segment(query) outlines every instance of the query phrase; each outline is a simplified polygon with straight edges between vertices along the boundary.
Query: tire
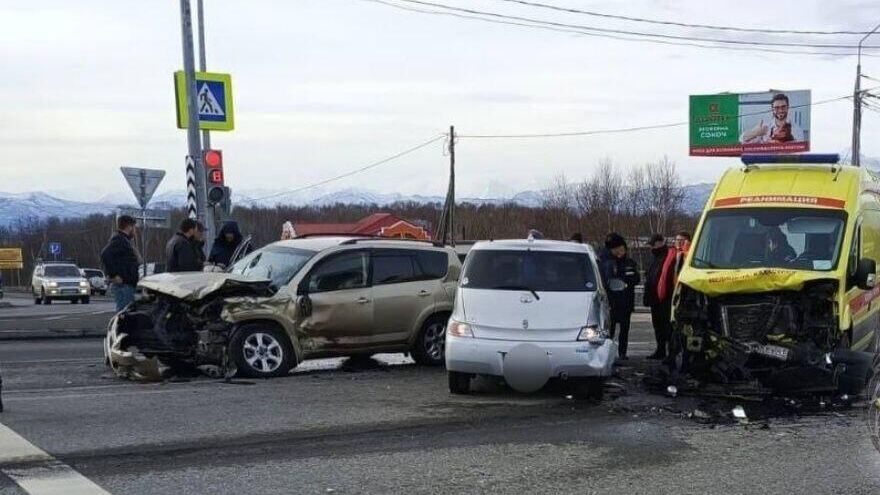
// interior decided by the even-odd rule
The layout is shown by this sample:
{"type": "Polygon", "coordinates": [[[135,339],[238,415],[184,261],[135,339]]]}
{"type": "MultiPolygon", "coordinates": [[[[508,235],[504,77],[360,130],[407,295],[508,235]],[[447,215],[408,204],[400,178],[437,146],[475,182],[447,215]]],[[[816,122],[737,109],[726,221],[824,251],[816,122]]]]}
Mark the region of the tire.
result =
{"type": "Polygon", "coordinates": [[[229,344],[229,356],[237,369],[237,373],[241,376],[257,378],[267,378],[287,375],[296,363],[294,352],[286,334],[276,327],[265,324],[249,324],[242,327],[236,332],[229,344]]]}
{"type": "Polygon", "coordinates": [[[80,301],[80,299],[71,299],[70,302],[72,304],[78,304],[80,301]]]}
{"type": "Polygon", "coordinates": [[[42,304],[42,300],[41,297],[40,297],[35,294],[33,296],[35,305],[40,305],[42,304]]]}
{"type": "Polygon", "coordinates": [[[470,393],[470,384],[472,376],[470,374],[452,371],[448,371],[448,384],[450,393],[458,395],[465,395],[470,393]]]}
{"type": "Polygon", "coordinates": [[[44,295],[42,297],[43,304],[46,305],[51,305],[52,303],[52,299],[49,298],[44,295]]]}
{"type": "Polygon", "coordinates": [[[84,304],[90,304],[90,297],[85,297],[81,299],[81,303],[84,304]]]}
{"type": "Polygon", "coordinates": [[[436,315],[427,319],[418,333],[411,350],[412,357],[419,365],[434,366],[439,366],[445,364],[445,335],[448,316],[436,315]]]}

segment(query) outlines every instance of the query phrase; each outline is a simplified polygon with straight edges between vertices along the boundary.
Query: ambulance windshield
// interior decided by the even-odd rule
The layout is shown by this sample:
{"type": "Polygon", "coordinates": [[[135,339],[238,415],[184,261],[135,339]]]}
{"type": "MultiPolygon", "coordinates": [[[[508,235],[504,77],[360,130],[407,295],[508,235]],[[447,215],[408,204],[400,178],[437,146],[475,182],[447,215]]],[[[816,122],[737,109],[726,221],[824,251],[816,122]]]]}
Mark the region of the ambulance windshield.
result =
{"type": "Polygon", "coordinates": [[[836,268],[845,224],[845,212],[832,210],[776,208],[732,208],[714,210],[708,213],[693,255],[692,266],[701,269],[779,268],[818,271],[829,271],[836,268]]]}

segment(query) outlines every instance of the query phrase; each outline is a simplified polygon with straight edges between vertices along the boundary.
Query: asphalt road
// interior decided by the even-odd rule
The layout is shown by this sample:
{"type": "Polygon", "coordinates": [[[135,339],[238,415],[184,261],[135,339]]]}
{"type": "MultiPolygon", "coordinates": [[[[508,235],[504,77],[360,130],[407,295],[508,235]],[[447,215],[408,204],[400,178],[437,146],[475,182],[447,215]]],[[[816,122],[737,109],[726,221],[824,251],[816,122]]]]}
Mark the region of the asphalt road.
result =
{"type": "MultiPolygon", "coordinates": [[[[117,380],[104,368],[97,338],[0,342],[0,355],[6,411],[0,415],[0,423],[61,462],[43,470],[61,469],[64,464],[113,494],[242,493],[693,493],[705,494],[772,493],[878,493],[880,489],[880,456],[870,444],[861,411],[828,409],[810,415],[768,410],[761,404],[742,402],[750,416],[750,425],[735,424],[725,416],[734,402],[665,397],[647,392],[639,374],[651,372],[646,360],[637,356],[621,369],[604,402],[590,405],[569,399],[564,388],[550,387],[534,395],[521,395],[484,380],[472,396],[450,396],[443,370],[418,367],[401,355],[384,355],[367,362],[324,360],[310,362],[288,377],[265,381],[236,380],[232,385],[204,378],[182,383],[138,384],[117,380]]],[[[0,463],[0,495],[28,493],[17,485],[27,463],[0,463]]],[[[652,348],[646,322],[634,326],[635,354],[645,355],[652,348]]]]}
{"type": "Polygon", "coordinates": [[[56,301],[49,305],[35,305],[32,298],[26,293],[7,293],[3,301],[12,304],[8,307],[0,307],[0,340],[28,338],[39,338],[85,336],[97,336],[105,331],[108,320],[115,311],[115,304],[109,296],[92,296],[90,304],[72,304],[67,301],[56,301]]]}

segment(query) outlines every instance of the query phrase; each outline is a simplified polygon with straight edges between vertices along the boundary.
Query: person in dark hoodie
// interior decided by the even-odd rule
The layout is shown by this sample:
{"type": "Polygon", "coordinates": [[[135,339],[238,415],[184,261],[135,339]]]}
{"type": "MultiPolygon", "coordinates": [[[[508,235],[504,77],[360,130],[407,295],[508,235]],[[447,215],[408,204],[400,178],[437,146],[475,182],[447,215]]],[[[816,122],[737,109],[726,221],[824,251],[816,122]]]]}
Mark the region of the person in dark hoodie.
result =
{"type": "Polygon", "coordinates": [[[235,221],[226,221],[223,225],[214,241],[208,261],[213,264],[225,267],[229,266],[233,255],[243,239],[238,223],[235,221]]]}
{"type": "Polygon", "coordinates": [[[600,268],[603,284],[607,292],[610,306],[611,326],[610,324],[611,338],[614,338],[615,331],[619,326],[618,350],[619,360],[627,360],[628,337],[631,315],[634,310],[635,300],[635,287],[640,281],[638,268],[634,260],[628,257],[628,246],[621,235],[611,232],[606,238],[603,250],[600,257],[600,268]]]}
{"type": "Polygon", "coordinates": [[[139,268],[140,261],[137,252],[132,243],[136,232],[136,221],[132,216],[122,215],[117,220],[117,231],[110,239],[108,243],[101,252],[101,261],[104,267],[105,275],[110,280],[111,291],[114,296],[117,313],[134,301],[135,291],[139,277],[139,268]]]}
{"type": "Polygon", "coordinates": [[[676,258],[676,251],[667,245],[665,237],[656,233],[649,242],[653,258],[646,272],[643,304],[650,308],[657,349],[647,358],[652,359],[665,359],[669,352],[670,339],[672,331],[671,315],[672,311],[672,295],[675,283],[675,273],[674,266],[676,258]]]}

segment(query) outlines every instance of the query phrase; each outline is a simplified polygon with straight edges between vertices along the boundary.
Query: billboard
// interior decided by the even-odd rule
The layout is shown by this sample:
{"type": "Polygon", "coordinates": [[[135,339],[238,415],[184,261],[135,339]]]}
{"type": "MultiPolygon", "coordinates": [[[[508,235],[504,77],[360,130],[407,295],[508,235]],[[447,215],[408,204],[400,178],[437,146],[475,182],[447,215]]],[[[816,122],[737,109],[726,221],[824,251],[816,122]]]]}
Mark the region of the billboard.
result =
{"type": "Polygon", "coordinates": [[[711,95],[691,95],[689,103],[690,143],[690,156],[739,156],[745,153],[783,153],[804,152],[810,150],[810,115],[811,95],[809,90],[796,90],[790,91],[772,90],[767,92],[749,93],[727,93],[711,95]]]}
{"type": "Polygon", "coordinates": [[[15,269],[19,270],[23,268],[23,263],[22,250],[19,248],[0,248],[0,269],[15,269]]]}

